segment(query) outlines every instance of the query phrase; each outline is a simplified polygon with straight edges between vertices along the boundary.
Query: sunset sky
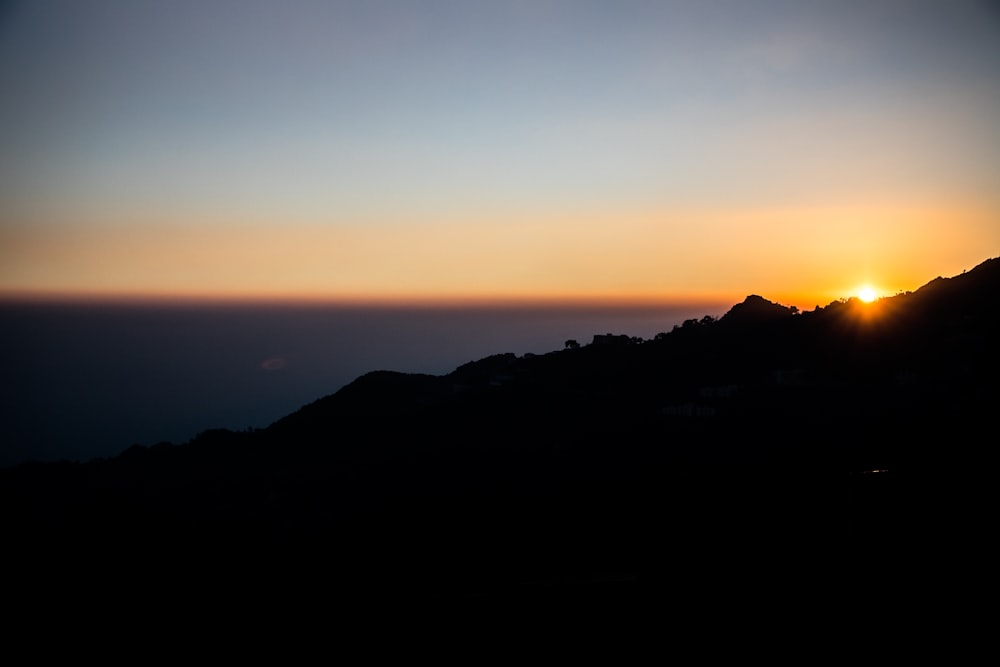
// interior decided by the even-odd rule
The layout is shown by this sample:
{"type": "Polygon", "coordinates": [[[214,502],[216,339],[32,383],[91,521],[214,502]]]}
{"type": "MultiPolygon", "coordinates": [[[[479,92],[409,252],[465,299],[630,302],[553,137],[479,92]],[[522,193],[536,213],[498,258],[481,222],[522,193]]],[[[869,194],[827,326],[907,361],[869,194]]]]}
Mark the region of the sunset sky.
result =
{"type": "Polygon", "coordinates": [[[954,275],[1000,253],[1000,9],[995,2],[820,1],[322,2],[227,0],[34,0],[0,5],[0,293],[350,300],[739,300],[750,293],[806,308],[853,294],[866,282],[884,294],[913,289],[938,275],[954,275]]]}

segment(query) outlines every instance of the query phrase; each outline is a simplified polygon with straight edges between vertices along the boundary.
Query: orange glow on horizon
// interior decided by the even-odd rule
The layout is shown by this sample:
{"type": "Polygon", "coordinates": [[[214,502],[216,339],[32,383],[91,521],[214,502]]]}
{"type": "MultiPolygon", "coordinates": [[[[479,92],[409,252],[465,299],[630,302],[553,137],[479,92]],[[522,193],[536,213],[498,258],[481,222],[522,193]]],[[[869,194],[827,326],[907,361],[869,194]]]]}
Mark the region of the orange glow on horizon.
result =
{"type": "Polygon", "coordinates": [[[338,295],[318,293],[292,294],[236,292],[231,293],[177,292],[81,291],[0,290],[0,302],[88,304],[157,305],[214,305],[309,306],[394,308],[445,308],[610,309],[647,308],[688,306],[708,308],[720,313],[746,297],[727,298],[715,296],[702,297],[687,295],[671,298],[659,295],[645,297],[633,295],[610,296],[606,295],[443,295],[405,294],[338,295]]]}
{"type": "Polygon", "coordinates": [[[742,211],[700,208],[652,209],[506,220],[489,216],[408,223],[390,220],[351,225],[289,222],[279,227],[257,222],[204,220],[199,223],[99,223],[0,227],[0,297],[10,299],[211,302],[332,303],[367,305],[554,305],[558,304],[617,305],[716,303],[728,308],[751,294],[804,311],[858,294],[859,283],[879,284],[878,295],[914,290],[938,275],[956,275],[997,253],[980,250],[1000,243],[992,209],[988,209],[868,207],[827,207],[742,211]],[[958,218],[982,231],[977,243],[967,236],[939,234],[958,218]]]}

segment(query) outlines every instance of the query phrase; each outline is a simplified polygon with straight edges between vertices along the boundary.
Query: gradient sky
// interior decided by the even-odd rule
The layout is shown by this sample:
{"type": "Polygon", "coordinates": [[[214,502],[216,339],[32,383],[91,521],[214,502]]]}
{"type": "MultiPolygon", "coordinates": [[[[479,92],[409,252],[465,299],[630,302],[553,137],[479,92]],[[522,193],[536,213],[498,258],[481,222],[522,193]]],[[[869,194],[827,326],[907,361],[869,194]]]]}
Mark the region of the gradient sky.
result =
{"type": "Polygon", "coordinates": [[[255,2],[248,0],[35,0],[0,4],[0,293],[350,299],[732,299],[752,293],[805,308],[850,295],[866,281],[887,294],[916,288],[936,275],[952,275],[1000,253],[1000,10],[997,3],[880,1],[442,2],[255,2]]]}

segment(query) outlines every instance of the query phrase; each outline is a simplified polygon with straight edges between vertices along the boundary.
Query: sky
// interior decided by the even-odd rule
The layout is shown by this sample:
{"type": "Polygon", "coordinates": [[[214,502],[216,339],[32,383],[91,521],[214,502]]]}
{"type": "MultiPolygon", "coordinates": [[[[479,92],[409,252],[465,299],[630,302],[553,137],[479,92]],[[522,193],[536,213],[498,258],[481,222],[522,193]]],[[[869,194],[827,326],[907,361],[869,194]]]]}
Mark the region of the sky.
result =
{"type": "Polygon", "coordinates": [[[883,294],[915,289],[936,276],[956,274],[1000,253],[1000,11],[998,2],[873,0],[719,1],[268,2],[248,0],[34,0],[0,5],[0,295],[424,302],[509,300],[654,301],[739,300],[752,293],[799,308],[825,304],[870,284],[883,294]]]}

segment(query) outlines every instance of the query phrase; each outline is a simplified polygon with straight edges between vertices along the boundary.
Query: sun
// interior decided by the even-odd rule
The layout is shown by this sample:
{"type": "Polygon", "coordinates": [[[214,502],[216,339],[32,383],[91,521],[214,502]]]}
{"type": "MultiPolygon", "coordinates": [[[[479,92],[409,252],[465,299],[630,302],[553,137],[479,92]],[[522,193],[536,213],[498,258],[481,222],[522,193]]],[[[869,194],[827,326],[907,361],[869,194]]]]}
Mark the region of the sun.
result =
{"type": "Polygon", "coordinates": [[[872,287],[868,285],[863,285],[858,291],[858,298],[862,301],[867,303],[871,303],[877,298],[877,294],[876,290],[872,287]]]}

